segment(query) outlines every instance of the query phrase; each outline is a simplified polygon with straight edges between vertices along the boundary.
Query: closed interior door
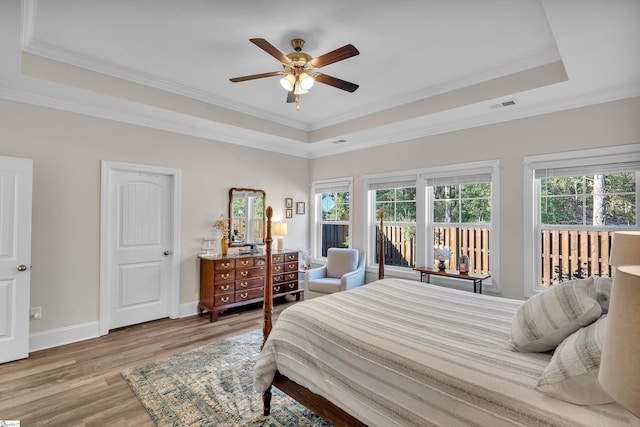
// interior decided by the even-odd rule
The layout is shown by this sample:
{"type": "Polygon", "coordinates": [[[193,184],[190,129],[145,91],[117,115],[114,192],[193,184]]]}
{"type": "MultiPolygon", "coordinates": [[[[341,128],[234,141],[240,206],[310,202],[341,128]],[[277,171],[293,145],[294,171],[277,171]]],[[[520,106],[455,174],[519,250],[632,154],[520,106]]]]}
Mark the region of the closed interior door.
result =
{"type": "Polygon", "coordinates": [[[28,357],[29,327],[29,320],[31,245],[32,172],[33,166],[32,159],[0,157],[0,363],[28,357]]]}
{"type": "Polygon", "coordinates": [[[142,172],[116,171],[111,175],[110,228],[110,272],[109,277],[110,299],[110,329],[153,320],[169,316],[169,307],[171,272],[171,215],[172,209],[171,176],[142,172]]]}

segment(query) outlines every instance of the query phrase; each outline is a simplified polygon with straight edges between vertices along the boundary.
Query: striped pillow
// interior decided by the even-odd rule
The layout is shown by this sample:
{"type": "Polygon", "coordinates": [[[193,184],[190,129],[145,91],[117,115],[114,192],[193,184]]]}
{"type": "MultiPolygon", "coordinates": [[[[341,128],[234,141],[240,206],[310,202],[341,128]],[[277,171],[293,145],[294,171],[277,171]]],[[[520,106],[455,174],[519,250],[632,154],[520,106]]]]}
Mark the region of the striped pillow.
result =
{"type": "Polygon", "coordinates": [[[599,318],[602,312],[602,308],[596,299],[594,291],[595,287],[593,277],[561,283],[532,297],[519,307],[514,316],[509,343],[509,347],[512,351],[533,352],[543,352],[555,349],[565,338],[582,327],[587,325],[599,318]]]}
{"type": "Polygon", "coordinates": [[[537,385],[536,389],[555,398],[575,404],[586,405],[604,404],[613,402],[612,398],[602,389],[598,381],[598,374],[606,325],[606,315],[604,315],[595,322],[579,330],[568,337],[557,347],[549,364],[545,369],[542,376],[537,385]]]}

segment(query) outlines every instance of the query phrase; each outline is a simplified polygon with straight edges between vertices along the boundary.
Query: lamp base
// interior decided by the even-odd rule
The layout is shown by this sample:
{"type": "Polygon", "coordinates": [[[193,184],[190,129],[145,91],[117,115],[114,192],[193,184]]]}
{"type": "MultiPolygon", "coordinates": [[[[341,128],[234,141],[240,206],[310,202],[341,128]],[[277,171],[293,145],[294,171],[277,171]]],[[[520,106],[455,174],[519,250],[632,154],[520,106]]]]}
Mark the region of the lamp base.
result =
{"type": "Polygon", "coordinates": [[[284,252],[284,238],[279,236],[277,239],[277,252],[284,252]]]}

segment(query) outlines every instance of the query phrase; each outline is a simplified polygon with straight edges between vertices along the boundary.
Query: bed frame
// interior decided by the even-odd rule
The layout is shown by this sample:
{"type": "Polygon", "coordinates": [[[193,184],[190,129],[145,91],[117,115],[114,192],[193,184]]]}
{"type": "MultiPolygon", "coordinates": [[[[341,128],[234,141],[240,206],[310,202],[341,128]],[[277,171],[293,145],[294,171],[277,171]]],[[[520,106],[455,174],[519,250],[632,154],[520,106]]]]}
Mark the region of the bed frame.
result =
{"type": "MultiPolygon", "coordinates": [[[[264,415],[270,415],[271,406],[271,387],[275,386],[283,392],[335,426],[366,426],[366,425],[322,396],[314,393],[277,372],[271,386],[263,393],[264,415]]],[[[264,290],[264,301],[263,342],[261,348],[263,347],[272,329],[273,297],[272,274],[266,274],[264,290]]],[[[273,210],[269,205],[266,210],[267,221],[265,242],[266,246],[266,271],[270,272],[272,268],[272,235],[271,231],[273,210]]],[[[379,241],[379,279],[384,278],[384,264],[382,210],[380,214],[379,241]]]]}

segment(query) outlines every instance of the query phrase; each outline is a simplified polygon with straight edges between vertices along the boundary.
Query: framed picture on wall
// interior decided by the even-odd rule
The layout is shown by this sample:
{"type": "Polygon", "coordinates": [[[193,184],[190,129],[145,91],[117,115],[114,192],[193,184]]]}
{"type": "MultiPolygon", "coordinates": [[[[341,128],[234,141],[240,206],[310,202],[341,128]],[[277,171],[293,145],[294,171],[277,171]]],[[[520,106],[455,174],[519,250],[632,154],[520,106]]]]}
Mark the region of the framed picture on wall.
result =
{"type": "Polygon", "coordinates": [[[286,209],[285,212],[285,218],[287,219],[291,219],[293,214],[293,209],[286,209]]]}
{"type": "Polygon", "coordinates": [[[285,201],[285,208],[290,209],[294,208],[293,207],[293,199],[291,198],[286,198],[285,201]]]}
{"type": "Polygon", "coordinates": [[[305,202],[297,202],[296,207],[296,213],[299,214],[305,214],[305,202]]]}

